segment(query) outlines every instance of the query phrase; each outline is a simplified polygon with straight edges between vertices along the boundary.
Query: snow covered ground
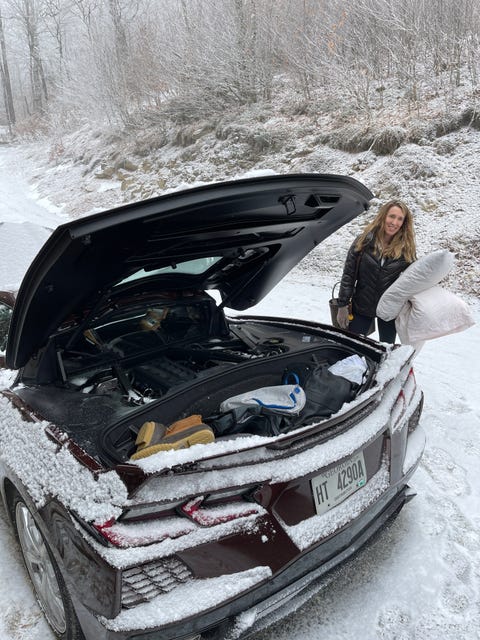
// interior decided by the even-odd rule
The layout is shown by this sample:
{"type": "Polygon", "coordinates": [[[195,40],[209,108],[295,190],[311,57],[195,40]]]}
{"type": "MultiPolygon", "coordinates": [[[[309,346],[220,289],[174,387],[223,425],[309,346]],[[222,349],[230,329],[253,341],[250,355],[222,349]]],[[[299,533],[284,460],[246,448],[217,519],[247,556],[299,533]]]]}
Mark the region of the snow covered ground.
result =
{"type": "MultiPolygon", "coordinates": [[[[425,405],[422,422],[428,437],[427,450],[411,485],[419,495],[408,504],[394,523],[366,549],[332,575],[328,585],[298,610],[257,636],[257,640],[318,640],[337,640],[355,638],[370,640],[473,640],[480,638],[480,481],[478,472],[480,453],[480,373],[478,362],[480,355],[480,328],[478,324],[464,332],[426,343],[415,360],[417,381],[425,392],[425,405]]],[[[4,640],[49,640],[53,638],[34,600],[4,513],[0,511],[0,543],[4,549],[0,571],[0,637],[4,640]]],[[[7,147],[0,149],[0,222],[15,224],[26,222],[52,228],[66,219],[66,214],[38,196],[26,182],[33,169],[18,162],[21,156],[7,147]]],[[[296,270],[253,310],[260,313],[296,317],[329,322],[328,303],[332,281],[311,271],[296,270]]],[[[10,243],[0,247],[0,274],[12,285],[28,264],[31,255],[10,243]]],[[[477,318],[480,313],[480,300],[468,297],[477,318]]],[[[0,372],[0,385],[8,384],[8,375],[0,372]]],[[[466,216],[467,223],[472,224],[473,216],[466,216]]],[[[33,238],[27,245],[32,248],[35,242],[33,238]]],[[[347,251],[345,241],[340,250],[347,251]]]]}
{"type": "MultiPolygon", "coordinates": [[[[428,439],[423,461],[411,484],[418,496],[406,506],[395,523],[370,547],[362,552],[349,564],[338,571],[330,585],[295,614],[259,636],[258,640],[290,640],[294,638],[336,640],[351,638],[394,640],[474,640],[480,637],[480,481],[478,475],[480,447],[480,402],[478,395],[480,376],[478,361],[480,354],[480,328],[478,324],[465,332],[431,341],[424,346],[415,360],[416,377],[425,394],[425,405],[422,420],[428,439]]],[[[312,283],[287,281],[258,306],[265,312],[305,317],[328,321],[327,306],[328,292],[312,283]]],[[[480,305],[476,303],[477,316],[480,305]]]]}

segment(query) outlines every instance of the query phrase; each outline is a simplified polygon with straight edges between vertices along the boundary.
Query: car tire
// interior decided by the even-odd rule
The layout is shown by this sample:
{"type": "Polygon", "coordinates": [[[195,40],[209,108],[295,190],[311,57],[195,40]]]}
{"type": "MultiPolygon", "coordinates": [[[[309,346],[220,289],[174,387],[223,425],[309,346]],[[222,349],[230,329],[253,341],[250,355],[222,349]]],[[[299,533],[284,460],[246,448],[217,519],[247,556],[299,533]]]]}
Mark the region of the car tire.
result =
{"type": "Polygon", "coordinates": [[[17,492],[12,503],[13,522],[22,555],[37,601],[56,637],[62,640],[85,640],[64,581],[50,547],[37,524],[33,511],[17,492]]]}

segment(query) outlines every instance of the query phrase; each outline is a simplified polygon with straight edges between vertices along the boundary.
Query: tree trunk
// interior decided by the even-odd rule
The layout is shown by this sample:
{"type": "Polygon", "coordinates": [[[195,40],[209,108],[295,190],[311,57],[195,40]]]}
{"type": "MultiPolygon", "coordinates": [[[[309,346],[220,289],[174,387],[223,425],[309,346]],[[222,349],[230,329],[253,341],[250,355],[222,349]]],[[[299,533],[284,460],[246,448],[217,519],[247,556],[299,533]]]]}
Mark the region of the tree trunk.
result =
{"type": "Polygon", "coordinates": [[[117,62],[120,66],[124,66],[128,58],[128,45],[126,32],[122,17],[121,7],[118,0],[109,0],[109,9],[113,24],[114,30],[114,40],[117,62]]]}
{"type": "Polygon", "coordinates": [[[0,61],[0,75],[2,82],[5,103],[5,107],[10,135],[12,132],[12,127],[15,125],[16,119],[9,71],[6,50],[6,46],[4,34],[2,17],[0,8],[0,52],[1,56],[0,61]]]}
{"type": "Polygon", "coordinates": [[[35,3],[31,0],[24,0],[24,16],[26,33],[29,51],[30,73],[33,108],[34,112],[39,113],[44,111],[45,102],[48,102],[48,96],[46,80],[40,54],[37,17],[35,3]]]}

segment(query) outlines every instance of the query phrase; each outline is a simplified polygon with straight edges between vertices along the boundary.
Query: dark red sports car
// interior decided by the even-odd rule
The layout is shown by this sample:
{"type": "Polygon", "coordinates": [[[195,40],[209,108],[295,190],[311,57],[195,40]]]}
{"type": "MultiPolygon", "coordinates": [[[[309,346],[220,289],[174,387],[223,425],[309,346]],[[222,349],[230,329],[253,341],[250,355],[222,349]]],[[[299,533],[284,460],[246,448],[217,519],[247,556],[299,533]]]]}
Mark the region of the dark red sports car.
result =
{"type": "Polygon", "coordinates": [[[0,294],[0,365],[19,371],[14,384],[0,394],[0,482],[4,503],[14,526],[39,603],[56,635],[64,640],[152,640],[241,638],[266,626],[272,613],[319,582],[323,575],[352,554],[393,518],[412,495],[407,485],[423,453],[424,435],[418,424],[423,402],[411,366],[413,351],[409,346],[390,346],[309,320],[226,315],[224,309],[242,311],[258,303],[314,246],[367,209],[372,194],[355,179],[333,175],[283,175],[233,181],[178,192],[70,222],[55,229],[33,261],[17,293],[0,294]]]}

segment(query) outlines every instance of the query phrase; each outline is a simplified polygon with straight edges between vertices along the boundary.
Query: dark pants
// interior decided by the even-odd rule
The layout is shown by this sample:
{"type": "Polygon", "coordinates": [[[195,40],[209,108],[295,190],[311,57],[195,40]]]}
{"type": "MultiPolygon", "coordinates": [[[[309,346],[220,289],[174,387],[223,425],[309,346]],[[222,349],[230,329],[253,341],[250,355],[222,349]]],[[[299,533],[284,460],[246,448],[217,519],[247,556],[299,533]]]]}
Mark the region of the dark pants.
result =
{"type": "MultiPolygon", "coordinates": [[[[377,318],[377,322],[379,337],[380,342],[395,343],[396,333],[395,320],[387,321],[377,318]]],[[[365,335],[369,328],[372,321],[371,317],[366,316],[355,313],[353,319],[349,325],[349,329],[352,333],[365,335]]]]}

